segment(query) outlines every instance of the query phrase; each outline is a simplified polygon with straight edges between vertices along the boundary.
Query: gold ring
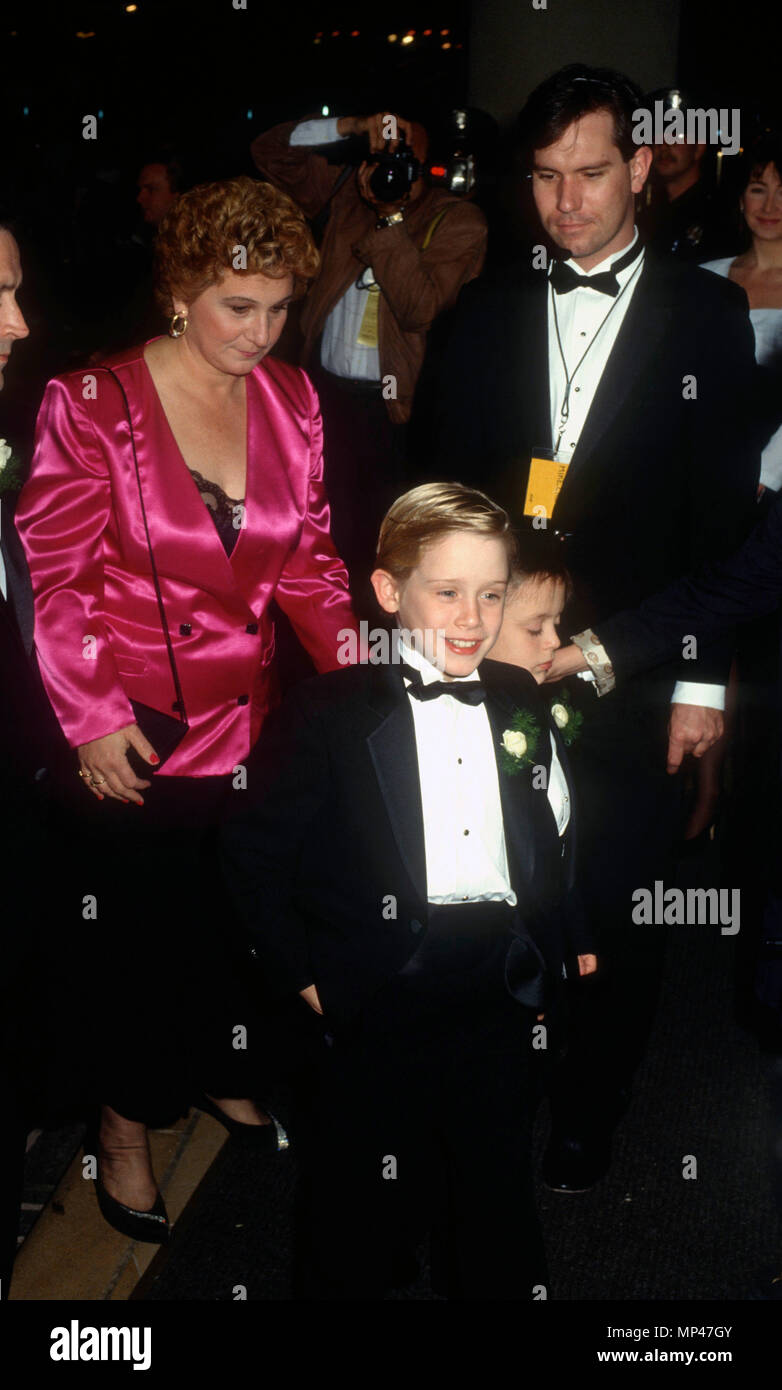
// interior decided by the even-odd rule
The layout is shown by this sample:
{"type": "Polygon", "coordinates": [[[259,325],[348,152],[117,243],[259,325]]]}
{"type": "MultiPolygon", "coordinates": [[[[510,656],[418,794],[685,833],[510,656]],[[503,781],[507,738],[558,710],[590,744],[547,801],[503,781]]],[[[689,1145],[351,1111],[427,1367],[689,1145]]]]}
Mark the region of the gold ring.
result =
{"type": "Polygon", "coordinates": [[[105,783],[106,779],[105,777],[94,777],[90,779],[96,784],[101,784],[105,783]]]}
{"type": "Polygon", "coordinates": [[[91,782],[94,780],[91,774],[83,772],[80,768],[77,774],[86,782],[91,782]]]}

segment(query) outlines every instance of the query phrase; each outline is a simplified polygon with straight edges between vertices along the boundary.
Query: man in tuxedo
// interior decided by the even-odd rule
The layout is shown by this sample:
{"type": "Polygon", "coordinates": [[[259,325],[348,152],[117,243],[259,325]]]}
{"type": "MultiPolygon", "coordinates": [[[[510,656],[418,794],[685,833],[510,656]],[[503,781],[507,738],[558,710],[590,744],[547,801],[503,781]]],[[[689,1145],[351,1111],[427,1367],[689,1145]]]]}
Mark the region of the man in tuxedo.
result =
{"type": "MultiPolygon", "coordinates": [[[[0,494],[0,795],[5,812],[3,819],[3,942],[0,1009],[0,1108],[3,1136],[0,1179],[0,1249],[2,1296],[6,1297],[15,1247],[25,1138],[34,1113],[38,1120],[48,1061],[48,1011],[41,1002],[46,988],[44,964],[39,956],[47,925],[42,919],[43,900],[36,885],[56,872],[46,835],[46,783],[68,751],[40,682],[33,653],[33,593],[22,547],[15,530],[10,494],[0,494]]],[[[0,225],[0,391],[5,387],[5,375],[14,345],[30,333],[16,298],[22,277],[18,245],[8,226],[0,225]]],[[[14,462],[6,456],[0,475],[10,477],[14,462]]]]}
{"type": "MultiPolygon", "coordinates": [[[[547,266],[544,245],[533,247],[531,271],[509,284],[468,287],[457,307],[453,337],[444,358],[438,408],[439,468],[482,487],[506,505],[521,525],[547,526],[562,543],[574,590],[562,621],[567,633],[599,624],[602,617],[636,603],[697,563],[730,551],[750,526],[760,455],[750,427],[755,370],[746,298],[737,285],[645,250],[635,227],[635,201],[648,175],[652,152],[633,140],[633,112],[643,104],[638,89],[616,72],[573,65],[547,79],[529,98],[521,122],[525,154],[539,219],[560,254],[547,266]]],[[[572,761],[581,814],[577,878],[595,932],[602,970],[590,981],[576,981],[570,1054],[552,1096],[553,1129],[542,1172],[549,1185],[559,1191],[585,1191],[608,1169],[611,1128],[627,1104],[630,1081],[651,1026],[662,969],[664,934],[634,931],[630,913],[633,889],[664,874],[675,840],[680,799],[679,781],[666,774],[666,724],[670,768],[720,735],[731,642],[724,638],[701,653],[696,677],[684,659],[626,685],[615,701],[596,702],[585,682],[572,692],[585,713],[583,732],[572,761]]]]}

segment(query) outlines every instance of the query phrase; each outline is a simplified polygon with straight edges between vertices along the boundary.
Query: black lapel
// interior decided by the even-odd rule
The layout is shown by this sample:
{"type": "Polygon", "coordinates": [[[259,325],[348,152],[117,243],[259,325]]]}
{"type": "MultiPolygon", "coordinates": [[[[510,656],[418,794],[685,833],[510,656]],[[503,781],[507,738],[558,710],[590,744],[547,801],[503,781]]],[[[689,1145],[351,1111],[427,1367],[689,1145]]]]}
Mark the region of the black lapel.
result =
{"type": "Polygon", "coordinates": [[[11,510],[6,502],[1,499],[2,515],[0,522],[0,535],[2,542],[2,551],[6,574],[6,586],[8,602],[15,616],[20,638],[28,656],[32,655],[34,624],[33,592],[23,547],[16,531],[11,510]]]}
{"type": "Polygon", "coordinates": [[[547,768],[550,763],[550,746],[547,716],[541,704],[534,678],[527,672],[501,662],[485,661],[480,668],[481,678],[487,690],[486,708],[493,734],[505,836],[512,882],[521,902],[524,897],[524,889],[534,883],[536,859],[536,827],[539,823],[540,808],[533,799],[547,796],[545,790],[534,788],[532,768],[526,765],[514,773],[506,772],[501,765],[500,752],[503,734],[510,726],[514,713],[519,709],[529,710],[539,726],[540,736],[536,751],[536,760],[547,768]]]}
{"type": "Polygon", "coordinates": [[[414,721],[399,667],[392,665],[372,669],[369,704],[382,721],[377,729],[368,736],[367,743],[399,852],[424,913],[427,905],[427,891],[424,829],[414,721]]]}
{"type": "Polygon", "coordinates": [[[572,506],[602,440],[638,382],[649,369],[671,324],[675,306],[669,294],[663,266],[646,250],[645,263],[631,302],[597,388],[574,453],[557,506],[558,519],[572,506]]]}

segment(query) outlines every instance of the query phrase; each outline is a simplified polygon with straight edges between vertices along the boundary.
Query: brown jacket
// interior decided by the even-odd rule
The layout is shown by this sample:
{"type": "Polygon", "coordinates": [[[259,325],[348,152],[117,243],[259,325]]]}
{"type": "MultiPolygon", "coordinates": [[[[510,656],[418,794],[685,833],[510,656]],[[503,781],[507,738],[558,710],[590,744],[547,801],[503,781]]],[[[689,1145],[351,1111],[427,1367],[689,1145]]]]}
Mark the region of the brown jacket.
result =
{"type": "MultiPolygon", "coordinates": [[[[381,375],[396,378],[396,398],[386,402],[393,423],[405,423],[410,417],[414,391],[424,358],[427,331],[438,314],[454,303],[462,286],[482,271],[488,233],[484,216],[478,207],[438,188],[428,188],[407,208],[404,223],[375,230],[376,213],[360,197],[355,176],[348,178],[334,196],[323,242],[321,270],[303,305],[301,323],[304,339],[301,362],[307,366],[328,315],[365,266],[370,266],[381,290],[378,319],[378,341],[381,375]],[[445,213],[434,229],[427,250],[421,249],[432,223],[440,211],[445,213]]],[[[296,200],[308,217],[315,217],[327,202],[343,168],[331,164],[312,147],[288,145],[295,121],[274,127],[254,140],[250,152],[260,172],[296,200]]]]}

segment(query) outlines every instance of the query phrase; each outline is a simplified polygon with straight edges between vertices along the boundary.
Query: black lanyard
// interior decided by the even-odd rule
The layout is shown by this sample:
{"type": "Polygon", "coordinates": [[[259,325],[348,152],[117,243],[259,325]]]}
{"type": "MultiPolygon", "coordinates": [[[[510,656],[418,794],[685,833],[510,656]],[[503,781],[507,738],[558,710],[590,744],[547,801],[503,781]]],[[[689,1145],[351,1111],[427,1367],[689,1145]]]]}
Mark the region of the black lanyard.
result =
{"type": "MultiPolygon", "coordinates": [[[[641,248],[638,264],[630,277],[617,294],[603,319],[593,335],[571,374],[569,375],[562,345],[557,313],[556,292],[551,289],[554,323],[559,351],[566,382],[565,392],[560,412],[560,427],[553,453],[558,452],[569,417],[569,400],[571,388],[577,373],[613,311],[643,265],[643,256],[641,248]]],[[[584,287],[588,288],[588,277],[585,277],[586,283],[584,287]]]]}

